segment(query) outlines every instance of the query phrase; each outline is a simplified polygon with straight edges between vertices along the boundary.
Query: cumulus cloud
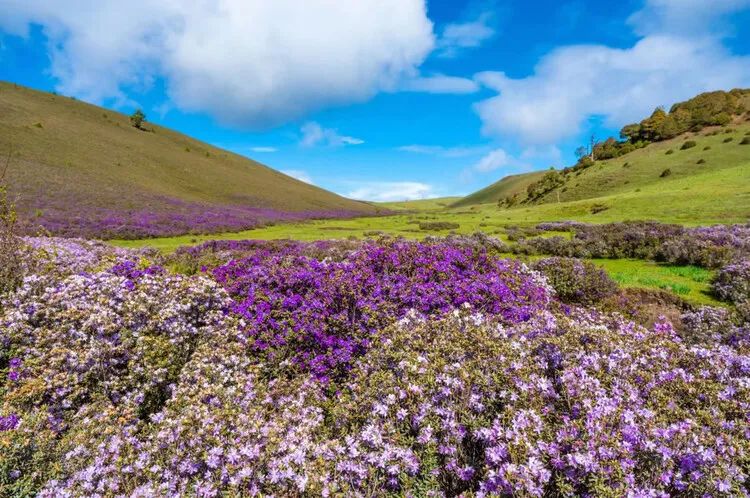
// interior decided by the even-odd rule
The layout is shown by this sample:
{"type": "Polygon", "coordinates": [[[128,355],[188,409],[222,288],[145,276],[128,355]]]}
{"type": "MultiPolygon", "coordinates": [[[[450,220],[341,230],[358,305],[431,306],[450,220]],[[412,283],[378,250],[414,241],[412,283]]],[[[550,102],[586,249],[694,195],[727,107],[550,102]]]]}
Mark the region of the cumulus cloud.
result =
{"type": "Polygon", "coordinates": [[[750,0],[647,0],[643,8],[632,15],[628,21],[635,29],[638,34],[645,35],[656,33],[675,33],[693,35],[724,29],[723,23],[717,22],[721,17],[750,7],[750,0]]]}
{"type": "Polygon", "coordinates": [[[109,98],[124,98],[127,88],[148,88],[156,78],[163,78],[171,101],[182,110],[207,112],[227,124],[252,127],[266,127],[280,124],[322,108],[364,101],[380,91],[396,89],[403,79],[413,77],[435,43],[424,0],[368,0],[346,1],[314,0],[220,0],[213,3],[199,0],[104,0],[96,1],[0,0],[0,28],[12,34],[27,35],[31,24],[40,25],[49,41],[52,75],[59,80],[58,91],[98,103],[109,98]]]}
{"type": "Polygon", "coordinates": [[[404,81],[398,90],[405,91],[420,92],[438,94],[470,94],[479,91],[480,85],[472,79],[440,74],[415,77],[404,81]]]}
{"type": "Polygon", "coordinates": [[[487,146],[465,147],[461,146],[455,147],[449,147],[430,145],[425,145],[413,144],[404,146],[398,147],[398,151],[420,154],[437,156],[451,158],[457,158],[471,156],[481,154],[487,150],[487,146]]]}
{"type": "Polygon", "coordinates": [[[440,36],[437,42],[438,56],[449,58],[459,55],[462,50],[474,48],[481,46],[481,44],[490,39],[495,35],[496,31],[490,24],[494,15],[490,12],[484,12],[477,18],[468,22],[452,23],[448,24],[444,27],[440,36]]]}
{"type": "Polygon", "coordinates": [[[305,147],[324,146],[337,147],[347,145],[359,145],[364,143],[364,140],[349,136],[340,135],[337,130],[329,128],[325,128],[316,122],[308,122],[301,127],[302,137],[299,144],[305,147]]]}
{"type": "Polygon", "coordinates": [[[642,118],[658,106],[689,98],[700,92],[750,85],[750,57],[732,55],[717,39],[709,37],[689,38],[672,35],[651,35],[640,40],[632,48],[620,49],[597,45],[570,46],[561,48],[545,56],[537,66],[533,75],[520,79],[513,79],[500,72],[487,72],[477,75],[477,80],[489,88],[497,91],[498,95],[478,103],[475,108],[482,120],[484,133],[491,136],[514,137],[529,145],[551,144],[580,133],[583,123],[592,115],[603,116],[608,126],[617,127],[642,118]]]}
{"type": "Polygon", "coordinates": [[[314,184],[310,175],[306,172],[302,170],[282,170],[281,172],[286,175],[308,184],[314,184]]]}
{"type": "Polygon", "coordinates": [[[435,192],[431,185],[419,182],[406,181],[402,182],[367,182],[360,184],[353,190],[344,195],[353,199],[380,202],[415,200],[435,197],[435,192]]]}
{"type": "Polygon", "coordinates": [[[511,160],[510,156],[502,149],[496,149],[491,152],[479,160],[473,167],[474,170],[483,173],[490,172],[510,164],[511,160]]]}
{"type": "Polygon", "coordinates": [[[258,146],[256,147],[251,147],[251,151],[259,153],[273,153],[278,151],[278,149],[274,147],[258,146]]]}

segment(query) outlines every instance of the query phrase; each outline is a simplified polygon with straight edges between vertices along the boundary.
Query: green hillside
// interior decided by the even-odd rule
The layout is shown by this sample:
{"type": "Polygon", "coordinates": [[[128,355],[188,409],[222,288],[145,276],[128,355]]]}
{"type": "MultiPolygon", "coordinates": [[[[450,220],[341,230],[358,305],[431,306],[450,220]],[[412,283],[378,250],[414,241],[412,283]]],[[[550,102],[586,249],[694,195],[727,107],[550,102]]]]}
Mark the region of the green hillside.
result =
{"type": "MultiPolygon", "coordinates": [[[[522,207],[537,206],[547,214],[558,211],[567,203],[602,200],[601,206],[590,208],[600,212],[613,207],[603,204],[605,198],[625,198],[636,216],[643,216],[652,210],[646,204],[654,200],[645,198],[655,192],[673,192],[678,186],[685,195],[685,209],[702,202],[696,198],[696,190],[706,190],[707,186],[715,185],[718,190],[704,192],[710,197],[725,191],[722,181],[728,175],[743,183],[750,161],[750,90],[733,90],[729,92],[709,92],[673,106],[668,113],[659,107],[649,118],[623,128],[621,141],[611,138],[595,145],[592,159],[585,154],[575,166],[562,169],[508,177],[459,201],[454,207],[494,203],[509,211],[516,211],[522,207]],[[643,197],[643,215],[639,215],[640,197],[643,197]],[[546,208],[541,207],[546,204],[557,204],[546,208]]],[[[736,196],[711,200],[719,205],[736,203],[741,212],[744,199],[744,185],[740,182],[736,196]]],[[[669,195],[675,204],[666,208],[682,205],[682,195],[673,193],[669,195]]],[[[574,209],[572,204],[565,209],[574,209]]]]}
{"type": "Polygon", "coordinates": [[[526,190],[529,185],[537,181],[544,175],[545,171],[538,171],[527,173],[507,176],[495,183],[463,198],[453,203],[451,207],[461,207],[479,204],[492,203],[496,203],[502,199],[511,198],[517,195],[519,202],[526,198],[526,190]]]}
{"type": "MultiPolygon", "coordinates": [[[[268,219],[286,214],[299,218],[327,215],[374,215],[379,209],[369,204],[347,199],[289,177],[257,162],[147,122],[142,131],[133,127],[128,116],[69,98],[0,82],[0,155],[5,159],[12,150],[12,158],[7,178],[22,217],[41,219],[46,227],[55,230],[57,224],[72,222],[110,224],[108,220],[123,218],[127,223],[148,224],[149,220],[161,220],[160,216],[181,216],[179,227],[196,219],[198,230],[216,225],[216,229],[248,228],[254,225],[252,215],[268,219]],[[202,226],[206,212],[214,217],[202,226]],[[221,219],[232,220],[227,227],[220,223],[221,219]]],[[[66,225],[66,233],[74,229],[66,225]]]]}

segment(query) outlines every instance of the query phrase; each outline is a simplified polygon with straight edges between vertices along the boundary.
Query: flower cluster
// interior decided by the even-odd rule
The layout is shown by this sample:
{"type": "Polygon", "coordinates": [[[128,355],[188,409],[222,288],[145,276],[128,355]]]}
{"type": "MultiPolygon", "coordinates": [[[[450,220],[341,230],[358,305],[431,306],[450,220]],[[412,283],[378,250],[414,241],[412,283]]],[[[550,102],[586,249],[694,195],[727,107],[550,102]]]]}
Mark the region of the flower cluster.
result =
{"type": "Polygon", "coordinates": [[[595,304],[615,294],[618,289],[616,282],[611,279],[604,270],[590,262],[574,258],[551,257],[537,261],[532,267],[543,274],[556,292],[557,297],[566,303],[595,304]]]}
{"type": "Polygon", "coordinates": [[[678,264],[689,264],[711,268],[718,268],[733,260],[750,254],[750,225],[717,226],[692,228],[651,222],[626,222],[599,225],[576,223],[547,223],[538,225],[537,229],[547,231],[569,231],[574,233],[571,239],[559,236],[551,237],[539,237],[523,239],[514,250],[521,253],[546,254],[557,256],[588,258],[629,258],[648,259],[678,264]]]}
{"type": "Polygon", "coordinates": [[[713,282],[713,290],[720,298],[731,302],[738,305],[745,302],[750,301],[750,259],[746,259],[726,266],[718,272],[713,282]]]}
{"type": "Polygon", "coordinates": [[[348,368],[354,358],[369,348],[373,334],[414,310],[425,316],[440,315],[467,304],[491,316],[499,316],[511,323],[524,322],[537,310],[547,306],[550,297],[546,283],[519,262],[492,258],[484,249],[441,242],[386,241],[379,243],[365,243],[342,260],[318,259],[305,255],[298,245],[290,245],[280,252],[260,248],[250,255],[215,269],[213,275],[236,300],[231,310],[248,321],[248,333],[258,350],[267,351],[269,360],[280,362],[291,360],[294,364],[313,371],[321,378],[348,368]]]}
{"type": "Polygon", "coordinates": [[[93,497],[346,496],[510,496],[750,497],[750,329],[725,312],[705,308],[684,319],[685,326],[697,331],[688,342],[663,320],[649,329],[600,310],[557,305],[545,277],[519,263],[496,258],[485,243],[437,240],[420,243],[390,240],[362,243],[223,243],[194,250],[196,260],[213,255],[218,266],[195,275],[174,275],[147,254],[82,242],[29,239],[29,272],[20,288],[6,297],[0,317],[0,496],[93,497]]]}

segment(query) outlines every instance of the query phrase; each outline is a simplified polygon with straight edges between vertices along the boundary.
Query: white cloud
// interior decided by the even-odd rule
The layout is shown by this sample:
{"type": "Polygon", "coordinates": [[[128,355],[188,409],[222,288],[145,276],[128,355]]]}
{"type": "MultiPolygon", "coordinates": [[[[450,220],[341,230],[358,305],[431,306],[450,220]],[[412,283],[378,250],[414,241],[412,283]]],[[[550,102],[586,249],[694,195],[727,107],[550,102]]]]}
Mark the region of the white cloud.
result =
{"type": "Polygon", "coordinates": [[[307,172],[300,170],[282,170],[281,173],[296,179],[303,182],[310,184],[314,184],[311,177],[307,172]]]}
{"type": "Polygon", "coordinates": [[[259,153],[273,153],[278,151],[278,149],[274,147],[261,146],[257,146],[255,147],[251,147],[251,151],[259,153]]]}
{"type": "Polygon", "coordinates": [[[502,167],[509,165],[511,162],[510,156],[502,149],[495,149],[478,161],[472,169],[478,172],[484,173],[493,171],[502,167]]]}
{"type": "Polygon", "coordinates": [[[669,35],[653,35],[642,39],[631,48],[617,49],[598,45],[570,46],[553,51],[541,60],[532,76],[513,80],[502,73],[488,72],[477,75],[477,80],[500,94],[474,106],[483,122],[483,133],[494,136],[514,137],[526,144],[553,144],[565,138],[578,135],[586,119],[594,114],[604,116],[607,126],[616,127],[641,119],[658,106],[689,98],[700,92],[750,85],[750,57],[731,55],[718,40],[710,38],[691,39],[669,35]]]}
{"type": "Polygon", "coordinates": [[[495,29],[489,25],[493,17],[492,13],[488,12],[484,12],[476,19],[468,22],[447,24],[444,28],[437,42],[438,55],[449,58],[457,56],[462,50],[479,47],[484,42],[492,38],[495,34],[495,29]]]}
{"type": "Polygon", "coordinates": [[[219,0],[215,1],[187,0],[102,0],[98,1],[0,0],[0,27],[10,33],[27,35],[31,24],[41,25],[48,39],[52,75],[59,80],[58,91],[97,103],[109,98],[123,98],[125,87],[148,88],[156,78],[164,78],[170,100],[181,110],[207,112],[226,124],[262,127],[280,124],[323,108],[367,100],[380,91],[396,89],[404,78],[412,78],[435,44],[431,21],[427,18],[425,0],[368,0],[346,1],[316,0],[219,0]]]}
{"type": "Polygon", "coordinates": [[[424,183],[418,182],[404,181],[406,182],[366,182],[359,185],[344,196],[354,199],[381,202],[413,200],[435,197],[436,195],[432,186],[424,183]]]}
{"type": "Polygon", "coordinates": [[[438,74],[430,76],[419,76],[405,81],[398,89],[404,91],[420,92],[436,94],[470,94],[479,91],[480,85],[472,79],[460,77],[438,74]]]}
{"type": "Polygon", "coordinates": [[[315,122],[309,122],[304,124],[301,128],[302,137],[299,144],[305,147],[312,147],[318,145],[336,147],[346,145],[359,145],[364,143],[364,140],[349,136],[340,135],[337,130],[323,127],[319,124],[315,122]]]}
{"type": "Polygon", "coordinates": [[[656,33],[674,33],[694,36],[702,33],[720,30],[724,27],[723,23],[717,22],[721,17],[750,7],[750,0],[646,0],[644,7],[630,17],[628,21],[635,29],[637,33],[644,35],[656,33]]]}
{"type": "Polygon", "coordinates": [[[498,91],[498,95],[477,104],[475,108],[483,122],[483,133],[494,136],[513,137],[528,145],[548,145],[579,134],[585,121],[591,116],[603,116],[606,126],[617,127],[641,119],[651,113],[655,107],[686,99],[704,91],[750,86],[750,57],[734,55],[722,43],[722,20],[729,14],[750,7],[750,0],[646,0],[644,7],[629,18],[629,22],[642,38],[630,48],[613,48],[601,45],[562,46],[543,57],[530,77],[513,79],[500,72],[487,72],[476,75],[475,79],[486,87],[498,91]]]}
{"type": "Polygon", "coordinates": [[[471,156],[481,154],[487,150],[487,146],[465,147],[460,146],[456,147],[449,147],[413,144],[399,147],[397,150],[404,152],[445,157],[450,158],[457,158],[471,156]]]}

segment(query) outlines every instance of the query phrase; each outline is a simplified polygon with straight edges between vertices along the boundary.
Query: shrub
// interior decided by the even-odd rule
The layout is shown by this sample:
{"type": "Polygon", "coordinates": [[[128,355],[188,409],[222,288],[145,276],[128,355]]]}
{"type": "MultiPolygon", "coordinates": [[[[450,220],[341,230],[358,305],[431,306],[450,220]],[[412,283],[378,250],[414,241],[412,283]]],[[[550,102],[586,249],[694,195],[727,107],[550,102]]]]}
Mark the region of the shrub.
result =
{"type": "Polygon", "coordinates": [[[711,146],[707,146],[702,150],[706,151],[711,150],[711,146]]]}
{"type": "Polygon", "coordinates": [[[674,154],[674,150],[672,149],[670,149],[665,152],[666,155],[670,155],[674,154]]]}
{"type": "Polygon", "coordinates": [[[598,267],[593,263],[575,258],[552,257],[538,261],[532,267],[543,274],[556,293],[558,298],[565,303],[574,304],[596,304],[618,292],[618,286],[607,274],[604,270],[598,267]]]}
{"type": "Polygon", "coordinates": [[[723,143],[729,143],[733,141],[733,137],[728,137],[723,140],[723,143]]]}
{"type": "Polygon", "coordinates": [[[605,211],[609,209],[609,207],[603,204],[598,203],[593,205],[592,206],[590,210],[591,214],[597,214],[601,212],[605,211]]]}
{"type": "Polygon", "coordinates": [[[460,228],[460,224],[452,222],[419,222],[419,229],[425,231],[435,231],[452,230],[460,228]]]}
{"type": "Polygon", "coordinates": [[[146,119],[146,116],[141,109],[137,109],[130,117],[130,121],[132,126],[138,129],[142,129],[142,125],[146,119]]]}
{"type": "Polygon", "coordinates": [[[706,160],[704,159],[699,159],[696,164],[705,164],[706,162],[706,160]]]}
{"type": "Polygon", "coordinates": [[[692,140],[688,140],[684,142],[680,149],[682,150],[686,150],[694,147],[698,144],[694,141],[692,140]]]}
{"type": "Polygon", "coordinates": [[[746,137],[744,137],[742,141],[741,140],[740,145],[750,145],[750,136],[746,137]]]}
{"type": "Polygon", "coordinates": [[[750,259],[746,259],[741,261],[733,263],[721,269],[717,274],[712,283],[713,290],[719,298],[736,304],[739,304],[750,300],[750,259]]]}
{"type": "Polygon", "coordinates": [[[672,173],[671,169],[670,168],[666,168],[660,175],[660,177],[663,178],[670,176],[672,173]]]}

